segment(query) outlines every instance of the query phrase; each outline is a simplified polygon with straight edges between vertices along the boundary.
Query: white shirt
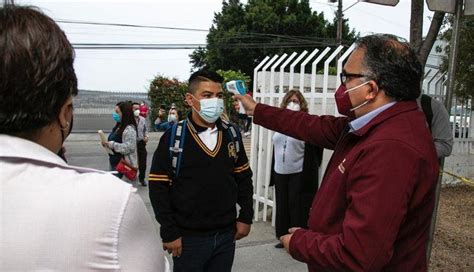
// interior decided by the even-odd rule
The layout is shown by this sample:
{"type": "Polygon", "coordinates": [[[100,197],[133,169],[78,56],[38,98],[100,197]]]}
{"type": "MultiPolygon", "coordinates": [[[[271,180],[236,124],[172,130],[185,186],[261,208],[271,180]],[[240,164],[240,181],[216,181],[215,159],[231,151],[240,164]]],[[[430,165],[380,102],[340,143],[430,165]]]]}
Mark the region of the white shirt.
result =
{"type": "Polygon", "coordinates": [[[218,135],[218,129],[216,124],[213,128],[208,128],[204,131],[198,133],[198,135],[202,142],[206,145],[209,150],[214,150],[215,147],[217,143],[218,135]]]}
{"type": "Polygon", "coordinates": [[[300,173],[303,171],[305,142],[288,136],[277,132],[275,132],[272,138],[274,146],[274,171],[279,174],[289,174],[300,173]]]}
{"type": "Polygon", "coordinates": [[[56,155],[45,148],[31,141],[6,135],[0,135],[0,179],[1,189],[0,256],[0,271],[83,271],[87,270],[116,271],[165,271],[166,263],[163,250],[155,228],[143,202],[133,187],[108,173],[91,169],[69,166],[56,155]]]}

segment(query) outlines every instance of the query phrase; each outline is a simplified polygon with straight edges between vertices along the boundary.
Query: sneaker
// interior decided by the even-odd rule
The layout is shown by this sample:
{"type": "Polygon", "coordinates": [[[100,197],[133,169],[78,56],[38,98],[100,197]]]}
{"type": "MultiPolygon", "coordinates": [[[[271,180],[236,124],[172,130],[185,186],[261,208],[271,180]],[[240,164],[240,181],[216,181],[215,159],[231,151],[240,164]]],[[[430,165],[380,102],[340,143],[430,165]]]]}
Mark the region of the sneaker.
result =
{"type": "Polygon", "coordinates": [[[284,248],[284,245],[282,243],[278,243],[273,247],[278,248],[284,248]]]}
{"type": "Polygon", "coordinates": [[[140,180],[140,184],[145,187],[147,186],[146,182],[144,181],[146,180],[140,180]]]}
{"type": "Polygon", "coordinates": [[[252,134],[249,132],[245,132],[244,135],[246,137],[250,136],[252,134]]]}

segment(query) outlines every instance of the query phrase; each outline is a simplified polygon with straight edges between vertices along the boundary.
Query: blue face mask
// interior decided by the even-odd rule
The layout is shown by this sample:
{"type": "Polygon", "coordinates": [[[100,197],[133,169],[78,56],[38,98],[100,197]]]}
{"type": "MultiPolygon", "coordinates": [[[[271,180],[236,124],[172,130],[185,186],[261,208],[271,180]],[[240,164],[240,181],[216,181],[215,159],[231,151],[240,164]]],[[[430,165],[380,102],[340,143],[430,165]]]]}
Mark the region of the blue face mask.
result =
{"type": "Polygon", "coordinates": [[[117,112],[113,112],[112,116],[114,121],[119,122],[121,121],[121,117],[120,116],[117,112]]]}
{"type": "Polygon", "coordinates": [[[208,99],[203,99],[199,100],[193,96],[193,98],[199,101],[200,103],[201,109],[202,110],[198,111],[193,107],[193,109],[208,123],[214,123],[222,114],[224,110],[224,106],[223,99],[217,97],[208,99]]]}

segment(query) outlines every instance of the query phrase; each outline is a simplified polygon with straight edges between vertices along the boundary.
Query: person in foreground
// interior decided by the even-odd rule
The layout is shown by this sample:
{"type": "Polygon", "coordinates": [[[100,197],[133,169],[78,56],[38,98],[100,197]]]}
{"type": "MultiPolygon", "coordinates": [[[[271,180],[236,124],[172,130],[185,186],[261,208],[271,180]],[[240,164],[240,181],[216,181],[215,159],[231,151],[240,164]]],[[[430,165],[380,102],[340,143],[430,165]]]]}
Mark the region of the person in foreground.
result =
{"type": "Polygon", "coordinates": [[[165,271],[165,261],[153,222],[138,194],[130,185],[105,172],[91,169],[70,166],[57,155],[72,128],[73,120],[73,109],[72,98],[78,93],[76,76],[73,68],[74,52],[65,35],[53,20],[34,8],[5,4],[0,9],[0,56],[2,60],[0,64],[0,180],[2,195],[0,250],[1,254],[0,271],[83,271],[90,270],[113,271],[165,271]]]}
{"type": "Polygon", "coordinates": [[[290,229],[289,234],[280,238],[291,257],[308,264],[309,271],[427,271],[427,265],[425,252],[434,204],[438,166],[436,152],[424,115],[419,109],[415,100],[420,95],[421,65],[415,53],[406,42],[399,41],[397,37],[385,33],[359,38],[356,48],[347,61],[341,74],[341,85],[334,94],[339,113],[348,117],[319,116],[258,104],[251,97],[235,95],[241,101],[248,115],[254,115],[254,122],[267,128],[334,151],[328,165],[320,188],[313,202],[307,229],[297,228],[290,229]]]}
{"type": "Polygon", "coordinates": [[[150,199],[157,219],[161,226],[160,232],[164,247],[173,257],[174,271],[191,271],[222,272],[231,271],[235,250],[235,241],[247,236],[250,230],[253,216],[252,198],[253,194],[252,173],[239,132],[234,125],[221,118],[224,108],[222,84],[223,78],[213,71],[200,70],[190,75],[186,100],[192,110],[184,120],[174,125],[164,133],[154,154],[149,177],[149,189],[150,199]],[[236,213],[236,204],[240,205],[240,212],[236,213]]]}

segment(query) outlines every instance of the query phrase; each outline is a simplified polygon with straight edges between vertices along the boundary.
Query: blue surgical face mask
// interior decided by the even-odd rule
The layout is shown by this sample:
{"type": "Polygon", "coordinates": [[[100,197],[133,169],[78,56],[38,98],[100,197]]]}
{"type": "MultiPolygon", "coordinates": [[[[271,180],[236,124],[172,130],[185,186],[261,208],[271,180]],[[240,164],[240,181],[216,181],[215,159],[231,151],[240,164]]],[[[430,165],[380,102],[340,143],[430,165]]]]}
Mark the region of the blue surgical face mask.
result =
{"type": "Polygon", "coordinates": [[[208,123],[214,123],[222,114],[224,110],[224,103],[222,98],[216,98],[218,97],[207,99],[203,99],[199,100],[193,96],[193,98],[199,101],[201,110],[197,111],[193,106],[193,109],[208,123]]]}
{"type": "Polygon", "coordinates": [[[121,117],[120,116],[117,112],[113,112],[112,116],[114,121],[119,122],[121,121],[121,117]]]}

